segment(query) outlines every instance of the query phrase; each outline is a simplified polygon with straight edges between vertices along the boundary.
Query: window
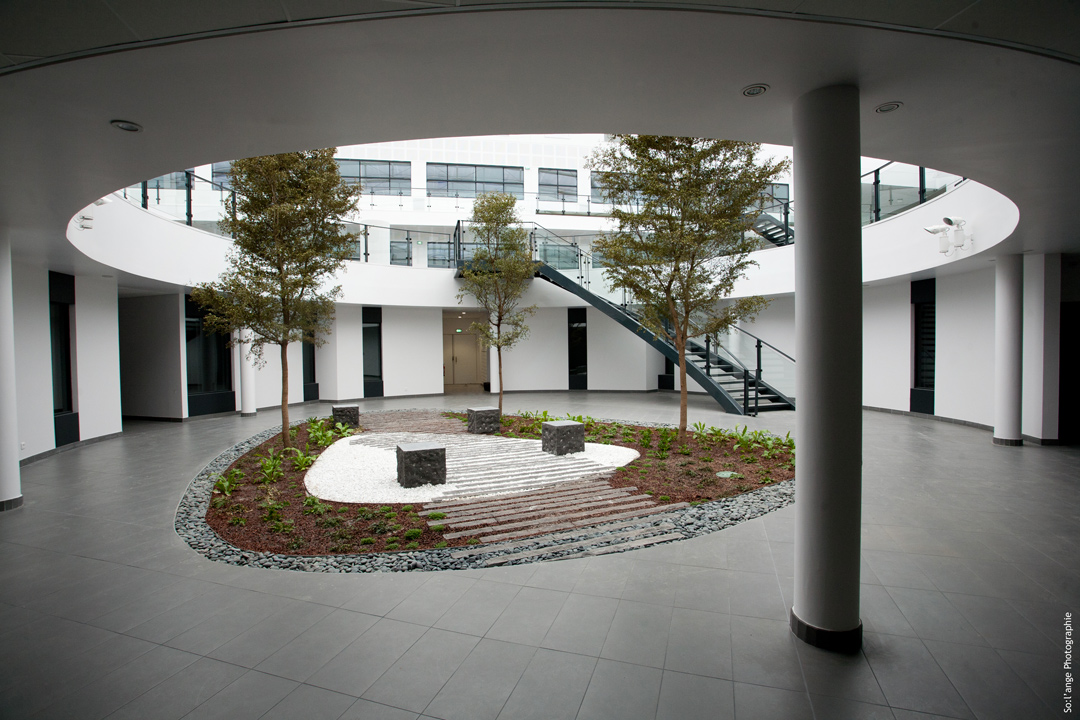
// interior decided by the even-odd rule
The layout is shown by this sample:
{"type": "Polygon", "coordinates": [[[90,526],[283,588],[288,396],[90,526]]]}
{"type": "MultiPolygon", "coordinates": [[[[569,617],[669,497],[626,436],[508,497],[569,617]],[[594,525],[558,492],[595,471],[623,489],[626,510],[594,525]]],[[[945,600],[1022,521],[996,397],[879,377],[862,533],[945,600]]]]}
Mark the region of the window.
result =
{"type": "MultiPolygon", "coordinates": [[[[602,181],[604,173],[599,171],[594,171],[590,173],[591,202],[610,205],[610,201],[603,186],[602,181]]],[[[631,204],[640,205],[642,202],[640,195],[634,194],[631,199],[631,204]]]]}
{"type": "Polygon", "coordinates": [[[184,171],[178,171],[154,178],[148,181],[148,189],[155,189],[159,190],[164,189],[185,189],[187,186],[187,173],[184,171]]]}
{"type": "Polygon", "coordinates": [[[411,195],[411,163],[406,161],[359,160],[354,159],[337,159],[342,179],[351,184],[360,184],[364,195],[411,195]]]}
{"type": "Polygon", "coordinates": [[[588,388],[587,377],[588,363],[587,340],[587,308],[568,308],[568,369],[569,373],[568,390],[584,390],[588,388]]]}
{"type": "Polygon", "coordinates": [[[478,194],[484,192],[500,192],[510,194],[519,199],[524,199],[524,168],[499,166],[427,163],[427,193],[433,197],[450,197],[473,198],[478,194]]]}
{"type": "Polygon", "coordinates": [[[786,183],[772,183],[766,188],[765,194],[766,198],[763,204],[763,212],[782,212],[784,204],[790,202],[790,186],[786,183]]]}
{"type": "Polygon", "coordinates": [[[539,196],[541,200],[566,200],[577,201],[577,170],[539,168],[539,196]]]}
{"type": "Polygon", "coordinates": [[[212,173],[211,180],[223,189],[228,190],[232,189],[230,181],[231,162],[220,162],[212,164],[212,173]]]}
{"type": "Polygon", "coordinates": [[[364,397],[383,397],[382,359],[381,354],[381,307],[362,307],[362,360],[364,379],[364,397]]]}
{"type": "Polygon", "coordinates": [[[412,250],[413,240],[408,229],[392,228],[390,232],[390,265],[412,266],[412,250]]]}

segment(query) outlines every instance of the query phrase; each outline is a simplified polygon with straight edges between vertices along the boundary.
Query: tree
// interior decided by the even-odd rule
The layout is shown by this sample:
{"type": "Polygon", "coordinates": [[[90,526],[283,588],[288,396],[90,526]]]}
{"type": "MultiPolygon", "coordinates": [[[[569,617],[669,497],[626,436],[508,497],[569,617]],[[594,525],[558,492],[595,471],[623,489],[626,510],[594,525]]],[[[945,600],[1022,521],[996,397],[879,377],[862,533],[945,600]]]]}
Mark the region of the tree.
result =
{"type": "Polygon", "coordinates": [[[343,215],[354,209],[359,186],[344,183],[334,158],[335,148],[242,159],[232,163],[229,180],[236,194],[235,206],[228,206],[219,228],[234,237],[228,268],[215,283],[203,283],[192,290],[192,298],[209,312],[204,320],[211,331],[225,334],[244,329],[252,331],[252,354],[260,362],[264,345],[278,345],[281,363],[281,412],[284,446],[290,448],[287,345],[296,342],[321,344],[333,318],[335,298],[340,294],[340,285],[326,290],[323,286],[350,255],[355,235],[343,231],[343,215]]]}
{"type": "Polygon", "coordinates": [[[672,343],[679,355],[680,399],[680,433],[685,433],[687,420],[686,344],[691,337],[716,335],[764,308],[766,301],[760,297],[743,298],[721,305],[721,300],[729,296],[737,279],[754,263],[749,257],[759,242],[748,235],[769,187],[788,167],[788,161],[758,163],[759,143],[665,136],[615,135],[611,142],[594,151],[588,168],[600,173],[601,185],[612,204],[617,229],[601,236],[593,246],[605,257],[605,275],[613,287],[628,290],[640,305],[642,328],[672,343]]]}
{"type": "Polygon", "coordinates": [[[474,202],[471,228],[475,242],[475,250],[463,270],[463,280],[457,296],[459,302],[471,295],[487,314],[487,322],[471,324],[470,329],[477,333],[484,348],[495,348],[498,356],[499,410],[503,409],[503,377],[502,351],[512,347],[528,335],[527,317],[535,312],[535,306],[520,307],[520,301],[536,271],[537,264],[532,259],[525,232],[516,213],[514,196],[506,193],[491,192],[478,194],[474,202]]]}

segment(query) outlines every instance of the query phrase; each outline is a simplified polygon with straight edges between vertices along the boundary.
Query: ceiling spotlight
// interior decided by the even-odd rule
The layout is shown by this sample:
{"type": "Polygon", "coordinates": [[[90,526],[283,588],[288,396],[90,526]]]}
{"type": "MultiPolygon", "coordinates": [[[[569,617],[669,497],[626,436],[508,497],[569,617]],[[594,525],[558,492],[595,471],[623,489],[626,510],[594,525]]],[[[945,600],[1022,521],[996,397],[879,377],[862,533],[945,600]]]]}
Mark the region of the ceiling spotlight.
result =
{"type": "Polygon", "coordinates": [[[745,97],[754,97],[762,95],[768,91],[770,87],[769,85],[762,83],[757,83],[744,87],[741,92],[745,97]]]}
{"type": "Polygon", "coordinates": [[[110,125],[120,130],[127,132],[136,133],[140,132],[144,129],[140,124],[125,120],[115,119],[110,121],[110,125]]]}
{"type": "Polygon", "coordinates": [[[890,113],[900,109],[902,107],[903,103],[896,101],[890,101],[879,105],[875,108],[875,112],[881,114],[890,113]]]}

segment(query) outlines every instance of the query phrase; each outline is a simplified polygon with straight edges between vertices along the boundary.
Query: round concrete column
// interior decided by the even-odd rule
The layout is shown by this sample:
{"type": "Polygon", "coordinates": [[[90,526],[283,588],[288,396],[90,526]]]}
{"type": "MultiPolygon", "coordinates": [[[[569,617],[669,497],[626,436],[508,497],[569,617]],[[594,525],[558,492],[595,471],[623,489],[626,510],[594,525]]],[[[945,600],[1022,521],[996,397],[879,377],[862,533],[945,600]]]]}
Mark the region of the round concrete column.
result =
{"type": "Polygon", "coordinates": [[[240,330],[240,339],[239,348],[241,371],[241,417],[247,417],[256,416],[255,367],[253,361],[249,354],[251,350],[251,331],[245,328],[240,330]]]}
{"type": "Polygon", "coordinates": [[[995,394],[994,403],[995,421],[993,443],[1000,445],[1022,445],[1021,427],[1022,413],[1022,369],[1023,263],[1021,255],[1008,255],[996,258],[995,289],[995,394]]]}
{"type": "Polygon", "coordinates": [[[862,291],[859,92],[854,86],[832,86],[814,90],[797,99],[794,106],[794,206],[799,214],[795,248],[795,275],[797,439],[794,600],[790,620],[792,631],[801,639],[815,646],[852,653],[861,646],[862,628],[859,613],[861,495],[862,291]]]}
{"type": "Polygon", "coordinates": [[[0,511],[16,508],[23,504],[21,484],[18,443],[18,420],[16,402],[16,386],[14,313],[11,248],[8,238],[0,238],[0,511]]]}

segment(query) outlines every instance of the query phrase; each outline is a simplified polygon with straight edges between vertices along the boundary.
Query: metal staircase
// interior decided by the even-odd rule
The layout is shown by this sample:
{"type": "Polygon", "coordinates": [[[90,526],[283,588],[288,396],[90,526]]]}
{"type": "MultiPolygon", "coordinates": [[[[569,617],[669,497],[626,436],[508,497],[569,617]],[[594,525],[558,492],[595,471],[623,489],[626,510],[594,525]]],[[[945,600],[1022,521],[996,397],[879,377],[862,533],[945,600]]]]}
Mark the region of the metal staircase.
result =
{"type": "MultiPolygon", "coordinates": [[[[728,412],[739,415],[755,415],[759,412],[795,409],[794,399],[762,379],[762,350],[784,356],[793,365],[793,360],[763,341],[734,327],[733,332],[752,338],[756,345],[756,363],[750,363],[735,355],[730,348],[716,345],[707,339],[703,342],[689,340],[686,349],[686,375],[695,381],[728,412]]],[[[534,223],[529,223],[530,243],[537,270],[536,276],[572,293],[642,339],[674,364],[679,365],[679,355],[673,344],[644,329],[637,314],[629,303],[614,303],[591,290],[596,260],[577,245],[534,223]]],[[[466,224],[459,222],[453,234],[454,253],[458,269],[458,277],[472,256],[466,224]]]]}

